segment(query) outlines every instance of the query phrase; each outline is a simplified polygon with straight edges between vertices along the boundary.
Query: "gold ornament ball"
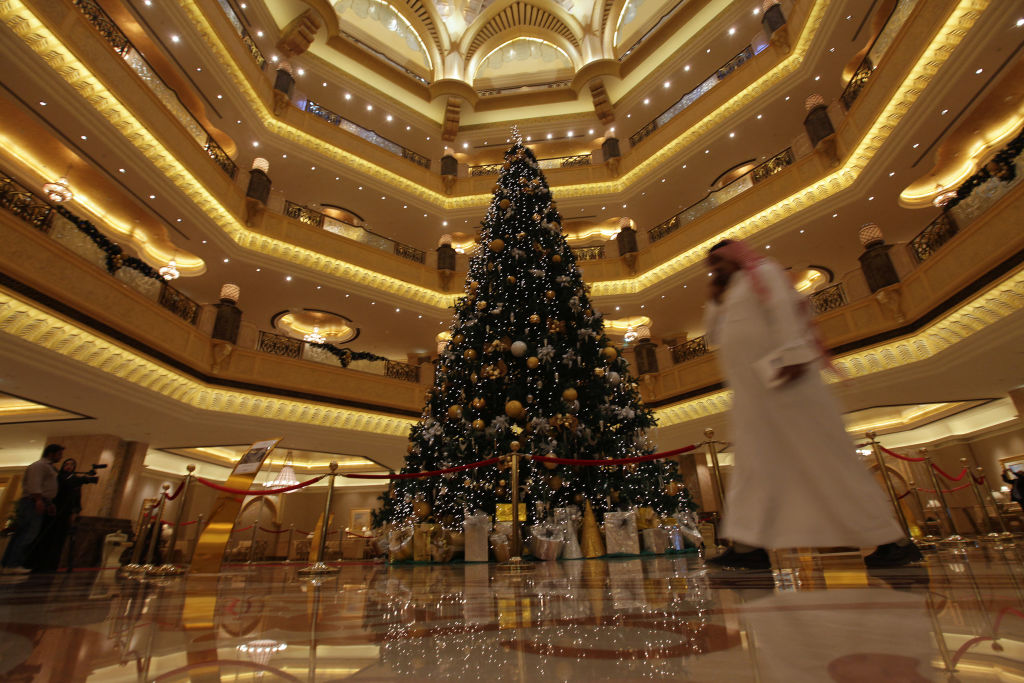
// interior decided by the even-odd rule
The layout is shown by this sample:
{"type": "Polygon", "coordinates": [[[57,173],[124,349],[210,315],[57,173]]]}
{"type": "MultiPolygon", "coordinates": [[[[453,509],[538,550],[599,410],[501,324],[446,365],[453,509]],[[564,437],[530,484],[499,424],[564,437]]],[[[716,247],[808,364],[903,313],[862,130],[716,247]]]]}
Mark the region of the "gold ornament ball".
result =
{"type": "Polygon", "coordinates": [[[506,414],[510,417],[517,418],[521,416],[524,410],[522,403],[516,400],[506,402],[505,409],[506,414]]]}
{"type": "Polygon", "coordinates": [[[602,349],[602,354],[604,358],[610,361],[615,359],[618,355],[618,351],[612,346],[607,346],[602,349]]]}
{"type": "Polygon", "coordinates": [[[594,374],[598,377],[602,377],[606,374],[604,368],[599,367],[594,369],[594,374]]]}
{"type": "Polygon", "coordinates": [[[558,467],[558,463],[547,461],[542,461],[545,468],[549,470],[554,470],[558,467]]]}
{"type": "Polygon", "coordinates": [[[574,498],[574,503],[582,505],[585,499],[583,495],[584,494],[577,494],[574,498]]]}
{"type": "Polygon", "coordinates": [[[532,216],[533,220],[535,221],[539,221],[542,219],[541,218],[540,214],[536,213],[535,212],[532,216]]]}
{"type": "Polygon", "coordinates": [[[554,254],[551,259],[553,263],[561,263],[562,259],[561,255],[559,254],[554,254]]]}
{"type": "Polygon", "coordinates": [[[424,519],[430,514],[431,510],[430,504],[422,501],[418,501],[413,504],[413,511],[415,516],[420,519],[424,519]]]}
{"type": "Polygon", "coordinates": [[[505,199],[500,200],[499,205],[501,208],[506,209],[510,206],[511,203],[509,199],[505,198],[505,199]]]}
{"type": "Polygon", "coordinates": [[[537,368],[540,362],[538,357],[529,357],[526,363],[528,368],[533,369],[537,368]]]}
{"type": "Polygon", "coordinates": [[[516,278],[514,276],[510,275],[506,277],[506,279],[509,284],[513,284],[516,282],[516,278]]]}
{"type": "Polygon", "coordinates": [[[477,281],[471,281],[469,286],[470,286],[471,291],[476,291],[479,287],[479,282],[477,281]]]}
{"type": "Polygon", "coordinates": [[[486,301],[480,300],[482,301],[477,302],[477,308],[478,310],[482,310],[486,309],[487,305],[488,305],[486,301]]]}
{"type": "Polygon", "coordinates": [[[452,405],[448,410],[448,417],[452,419],[458,419],[462,417],[463,411],[462,407],[459,405],[452,405]]]}
{"type": "Polygon", "coordinates": [[[516,441],[511,441],[509,445],[509,449],[513,452],[517,452],[520,450],[521,446],[520,442],[516,441]]]}
{"type": "Polygon", "coordinates": [[[491,241],[489,246],[490,250],[496,253],[501,251],[504,247],[504,241],[499,238],[491,241]]]}
{"type": "Polygon", "coordinates": [[[452,342],[457,345],[457,344],[461,344],[464,340],[464,336],[461,334],[457,334],[452,338],[452,342]]]}
{"type": "Polygon", "coordinates": [[[485,399],[481,397],[477,397],[473,399],[472,404],[473,408],[478,409],[478,410],[484,407],[486,403],[485,399]]]}
{"type": "Polygon", "coordinates": [[[680,490],[680,486],[678,482],[670,482],[665,489],[666,494],[670,496],[675,496],[679,494],[680,490]]]}
{"type": "Polygon", "coordinates": [[[464,478],[463,486],[467,488],[469,488],[473,486],[473,480],[466,478],[465,480],[464,478]]]}
{"type": "Polygon", "coordinates": [[[475,430],[480,431],[484,430],[485,426],[484,420],[478,418],[473,421],[472,425],[475,430]]]}
{"type": "Polygon", "coordinates": [[[476,359],[478,355],[476,349],[467,349],[464,353],[464,358],[471,361],[476,359]]]}
{"type": "Polygon", "coordinates": [[[549,481],[549,485],[552,490],[557,491],[562,487],[563,483],[562,477],[557,475],[553,475],[549,481]]]}
{"type": "Polygon", "coordinates": [[[556,298],[556,294],[554,290],[547,290],[545,295],[548,300],[552,300],[556,298]]]}
{"type": "Polygon", "coordinates": [[[411,454],[414,450],[415,446],[415,444],[410,442],[407,448],[407,452],[411,454]]]}
{"type": "Polygon", "coordinates": [[[540,322],[540,316],[536,314],[532,314],[529,318],[529,322],[533,324],[536,324],[540,322]]]}
{"type": "Polygon", "coordinates": [[[576,389],[570,387],[564,390],[562,394],[562,399],[567,402],[575,401],[578,397],[578,393],[576,389]]]}

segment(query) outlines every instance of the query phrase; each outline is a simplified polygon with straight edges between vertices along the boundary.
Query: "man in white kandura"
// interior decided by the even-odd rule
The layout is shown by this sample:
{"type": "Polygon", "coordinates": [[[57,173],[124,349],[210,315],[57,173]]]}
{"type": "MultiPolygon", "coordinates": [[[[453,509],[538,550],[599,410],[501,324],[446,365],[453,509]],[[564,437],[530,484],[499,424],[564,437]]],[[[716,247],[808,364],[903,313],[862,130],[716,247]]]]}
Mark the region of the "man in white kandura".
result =
{"type": "Polygon", "coordinates": [[[737,569],[770,569],[770,562],[765,549],[838,546],[879,547],[864,559],[869,567],[902,566],[922,559],[919,550],[905,538],[881,490],[855,454],[855,448],[844,429],[839,406],[819,375],[827,358],[813,328],[808,302],[795,291],[786,272],[775,262],[760,256],[740,241],[725,240],[711,249],[707,262],[714,274],[705,316],[708,342],[719,347],[719,362],[732,393],[731,432],[735,445],[735,465],[726,499],[721,535],[734,543],[723,555],[708,561],[713,566],[737,569]]]}

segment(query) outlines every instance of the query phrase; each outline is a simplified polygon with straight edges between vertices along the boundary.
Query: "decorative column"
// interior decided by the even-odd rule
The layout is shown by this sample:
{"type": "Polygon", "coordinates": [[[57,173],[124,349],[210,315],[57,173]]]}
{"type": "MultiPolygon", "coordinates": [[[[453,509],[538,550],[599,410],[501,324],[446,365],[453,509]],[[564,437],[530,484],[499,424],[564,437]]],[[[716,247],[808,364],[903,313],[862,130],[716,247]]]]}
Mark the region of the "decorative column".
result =
{"type": "Polygon", "coordinates": [[[657,345],[651,341],[649,327],[642,325],[636,328],[636,332],[638,336],[638,342],[634,348],[637,372],[639,376],[659,372],[659,366],[656,354],[657,345]]]}
{"type": "Polygon", "coordinates": [[[823,155],[830,166],[835,166],[839,162],[836,145],[836,132],[828,114],[827,106],[821,94],[811,94],[805,101],[806,115],[804,121],[804,128],[808,135],[811,145],[815,151],[823,155]]]}
{"type": "Polygon", "coordinates": [[[636,264],[638,254],[637,235],[630,218],[622,218],[620,222],[620,229],[616,237],[619,254],[631,272],[635,272],[636,264]]]}
{"type": "Polygon", "coordinates": [[[866,223],[859,229],[859,238],[864,251],[858,258],[869,288],[873,294],[882,288],[898,283],[900,280],[889,253],[891,246],[884,243],[883,235],[876,223],[866,223]]]}
{"type": "Polygon", "coordinates": [[[612,175],[618,175],[618,168],[621,157],[621,153],[618,139],[614,137],[607,137],[602,144],[602,150],[605,163],[612,175]]]}
{"type": "Polygon", "coordinates": [[[452,239],[450,235],[446,234],[440,238],[437,250],[437,267],[440,279],[443,289],[447,290],[456,267],[456,253],[451,244],[452,239]]]}
{"type": "Polygon", "coordinates": [[[790,49],[787,22],[782,10],[779,0],[764,0],[762,7],[762,27],[771,44],[788,53],[790,49]]]}
{"type": "Polygon", "coordinates": [[[262,215],[266,208],[272,184],[268,175],[269,163],[266,158],[256,157],[253,162],[245,199],[245,222],[247,226],[252,226],[253,222],[262,215]]]}
{"type": "Polygon", "coordinates": [[[446,194],[451,195],[458,174],[458,160],[448,152],[441,159],[441,175],[446,194]]]}
{"type": "Polygon", "coordinates": [[[273,87],[274,109],[275,116],[280,116],[286,111],[288,106],[290,106],[295,83],[291,65],[285,61],[281,61],[278,65],[273,87]]]}

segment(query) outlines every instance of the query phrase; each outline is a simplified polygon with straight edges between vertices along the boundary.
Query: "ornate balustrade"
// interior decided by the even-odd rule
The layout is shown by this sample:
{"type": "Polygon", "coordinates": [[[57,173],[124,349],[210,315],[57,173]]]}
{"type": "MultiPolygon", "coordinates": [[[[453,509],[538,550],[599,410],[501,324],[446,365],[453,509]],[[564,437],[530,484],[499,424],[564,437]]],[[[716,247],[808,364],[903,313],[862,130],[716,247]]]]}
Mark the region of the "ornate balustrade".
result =
{"type": "Polygon", "coordinates": [[[813,293],[808,298],[814,315],[819,315],[823,313],[837,309],[848,304],[845,288],[841,282],[813,293]]]}
{"type": "Polygon", "coordinates": [[[257,350],[262,352],[284,357],[298,359],[302,358],[305,342],[301,340],[274,333],[268,332],[261,330],[259,334],[257,345],[257,350]]]}
{"type": "MultiPolygon", "coordinates": [[[[538,166],[542,169],[573,168],[592,165],[592,155],[588,153],[586,154],[572,155],[550,158],[538,159],[538,166]]],[[[472,177],[496,175],[500,175],[503,164],[501,163],[468,166],[469,175],[472,177]]]]}
{"type": "Polygon", "coordinates": [[[344,129],[365,140],[421,167],[429,169],[431,163],[430,159],[398,144],[380,135],[374,131],[365,128],[312,100],[306,100],[304,110],[334,126],[344,129]]]}
{"type": "Polygon", "coordinates": [[[367,372],[406,382],[419,383],[419,366],[387,359],[381,359],[373,354],[352,352],[347,349],[339,349],[328,344],[310,344],[302,340],[271,332],[260,330],[256,349],[263,353],[300,360],[336,366],[349,367],[351,355],[374,356],[374,360],[353,359],[359,364],[359,369],[350,368],[358,372],[367,372]],[[343,362],[339,356],[345,358],[343,362]]]}
{"type": "Polygon", "coordinates": [[[385,376],[391,378],[414,383],[419,382],[419,366],[396,361],[387,360],[385,363],[385,376]]]}
{"type": "Polygon", "coordinates": [[[384,251],[390,252],[402,258],[419,263],[424,264],[427,256],[424,251],[403,243],[379,235],[363,227],[346,223],[299,204],[286,200],[283,213],[287,217],[311,226],[322,229],[384,251]]]}
{"type": "Polygon", "coordinates": [[[233,180],[237,173],[237,165],[181,101],[176,91],[166,83],[110,17],[95,0],[73,0],[74,4],[88,20],[99,34],[149,88],[173,116],[177,119],[217,165],[233,180]]]}
{"type": "Polygon", "coordinates": [[[289,218],[297,220],[305,224],[318,228],[323,228],[324,224],[324,215],[321,213],[290,201],[286,200],[284,208],[284,215],[289,218]]]}
{"type": "Polygon", "coordinates": [[[902,27],[918,0],[899,0],[892,8],[881,31],[875,36],[871,46],[845,88],[839,99],[845,109],[849,110],[854,102],[870,80],[874,70],[892,43],[895,36],[902,27]]]}
{"type": "Polygon", "coordinates": [[[922,263],[933,255],[936,251],[950,240],[958,231],[958,227],[952,216],[948,212],[944,211],[924,229],[908,242],[908,248],[913,256],[917,263],[922,263]]]}
{"type": "Polygon", "coordinates": [[[795,162],[795,156],[790,146],[786,148],[750,171],[753,183],[756,184],[776,174],[795,162]]]}
{"type": "Polygon", "coordinates": [[[572,248],[572,249],[577,261],[599,260],[605,258],[605,245],[597,245],[595,246],[572,248]]]}
{"type": "Polygon", "coordinates": [[[670,347],[671,355],[674,364],[682,363],[705,355],[709,352],[707,344],[706,337],[702,335],[686,341],[674,346],[670,347]]]}

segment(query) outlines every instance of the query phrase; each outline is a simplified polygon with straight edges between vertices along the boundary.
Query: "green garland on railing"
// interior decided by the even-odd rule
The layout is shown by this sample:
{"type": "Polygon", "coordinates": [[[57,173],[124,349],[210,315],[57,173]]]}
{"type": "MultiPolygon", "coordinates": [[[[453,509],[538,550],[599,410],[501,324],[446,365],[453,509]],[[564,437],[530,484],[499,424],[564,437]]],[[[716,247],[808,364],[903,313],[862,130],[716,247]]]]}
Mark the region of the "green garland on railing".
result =
{"type": "Polygon", "coordinates": [[[364,352],[354,351],[346,347],[339,347],[326,343],[319,343],[309,342],[312,347],[323,349],[337,358],[342,367],[347,367],[354,360],[387,361],[387,358],[368,352],[364,352]]]}
{"type": "Polygon", "coordinates": [[[975,188],[994,177],[1003,182],[1010,182],[1016,178],[1016,169],[1015,160],[1024,150],[1024,128],[1020,133],[1001,150],[983,167],[957,188],[957,196],[948,203],[945,208],[949,210],[968,197],[975,188]],[[988,169],[995,168],[995,172],[988,169]]]}
{"type": "Polygon", "coordinates": [[[105,265],[107,271],[112,275],[122,268],[127,268],[135,270],[143,276],[163,282],[163,279],[156,270],[141,260],[133,256],[125,256],[123,248],[105,236],[89,221],[76,216],[63,206],[54,206],[55,211],[65,218],[84,234],[101,250],[106,254],[105,265]]]}

